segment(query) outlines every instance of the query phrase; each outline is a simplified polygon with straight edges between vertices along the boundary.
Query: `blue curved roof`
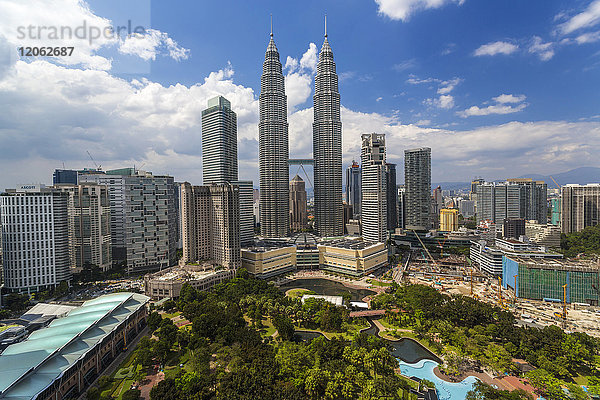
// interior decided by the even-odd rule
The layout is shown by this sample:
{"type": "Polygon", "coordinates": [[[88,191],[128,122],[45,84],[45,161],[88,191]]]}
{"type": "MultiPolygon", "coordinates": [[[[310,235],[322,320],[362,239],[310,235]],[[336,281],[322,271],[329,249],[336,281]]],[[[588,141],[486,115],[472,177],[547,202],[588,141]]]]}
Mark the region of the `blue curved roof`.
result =
{"type": "Polygon", "coordinates": [[[102,296],[86,302],[82,306],[70,311],[66,317],[54,320],[50,325],[31,334],[25,341],[11,345],[0,355],[0,398],[4,398],[16,400],[33,398],[47,387],[67,369],[105,337],[130,315],[145,305],[150,298],[140,294],[128,293],[116,293],[102,296]]]}

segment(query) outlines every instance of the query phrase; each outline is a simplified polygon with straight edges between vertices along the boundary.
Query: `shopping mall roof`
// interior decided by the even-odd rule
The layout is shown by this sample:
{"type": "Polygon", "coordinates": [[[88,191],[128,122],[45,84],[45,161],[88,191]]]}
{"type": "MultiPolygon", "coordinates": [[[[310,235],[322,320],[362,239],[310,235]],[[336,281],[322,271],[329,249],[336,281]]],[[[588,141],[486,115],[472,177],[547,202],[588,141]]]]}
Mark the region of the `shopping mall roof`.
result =
{"type": "Polygon", "coordinates": [[[34,332],[24,341],[9,346],[0,356],[0,398],[21,400],[33,398],[50,385],[105,337],[118,327],[125,320],[148,302],[149,298],[141,294],[127,293],[116,293],[106,295],[87,301],[81,306],[70,311],[66,317],[56,319],[47,327],[34,332]]]}

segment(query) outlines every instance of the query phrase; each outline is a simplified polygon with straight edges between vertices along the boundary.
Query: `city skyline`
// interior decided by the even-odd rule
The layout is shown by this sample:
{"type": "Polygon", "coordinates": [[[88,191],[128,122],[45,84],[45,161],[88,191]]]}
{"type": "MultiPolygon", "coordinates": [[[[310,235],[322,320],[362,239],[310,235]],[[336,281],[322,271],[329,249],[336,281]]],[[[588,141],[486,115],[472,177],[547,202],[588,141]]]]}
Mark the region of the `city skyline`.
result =
{"type": "MultiPolygon", "coordinates": [[[[4,119],[1,189],[25,182],[49,182],[51,177],[39,177],[38,170],[92,167],[86,149],[107,169],[129,165],[176,177],[179,181],[201,182],[200,115],[208,99],[219,94],[229,99],[239,118],[240,179],[258,181],[258,104],[260,59],[272,12],[288,93],[288,120],[290,124],[290,158],[311,157],[312,96],[317,54],[325,10],[336,54],[342,99],[343,167],[359,156],[361,133],[376,131],[387,135],[390,162],[402,165],[402,151],[407,148],[433,147],[432,181],[468,181],[475,175],[496,179],[531,173],[550,174],[585,165],[598,165],[594,155],[600,147],[600,118],[596,113],[598,73],[598,1],[551,1],[506,7],[499,2],[482,5],[473,1],[436,3],[440,7],[430,7],[427,2],[399,1],[371,1],[345,8],[328,2],[301,14],[296,4],[266,3],[252,9],[241,3],[228,17],[234,22],[251,17],[242,35],[240,29],[222,32],[211,41],[200,41],[221,18],[210,11],[216,5],[183,3],[177,7],[202,8],[200,29],[174,23],[164,5],[152,4],[152,31],[136,46],[115,41],[80,46],[75,59],[7,57],[0,70],[0,93],[5,100],[6,115],[18,115],[16,110],[29,109],[29,119],[4,119]],[[149,73],[122,74],[118,68],[124,55],[150,64],[149,73]],[[57,83],[50,91],[36,91],[44,79],[57,83]],[[346,22],[361,21],[348,31],[346,22]],[[46,120],[42,127],[30,121],[46,120]],[[487,22],[484,29],[475,17],[487,22]],[[467,34],[481,29],[479,36],[467,34]],[[373,51],[379,57],[365,57],[373,51]]],[[[35,25],[69,25],[62,15],[51,14],[52,22],[43,16],[24,16],[8,3],[4,16],[1,49],[22,44],[11,29],[26,20],[35,25]]],[[[74,5],[65,1],[64,7],[74,15],[84,15],[92,22],[120,21],[132,12],[116,6],[108,12],[96,0],[74,5]]]]}

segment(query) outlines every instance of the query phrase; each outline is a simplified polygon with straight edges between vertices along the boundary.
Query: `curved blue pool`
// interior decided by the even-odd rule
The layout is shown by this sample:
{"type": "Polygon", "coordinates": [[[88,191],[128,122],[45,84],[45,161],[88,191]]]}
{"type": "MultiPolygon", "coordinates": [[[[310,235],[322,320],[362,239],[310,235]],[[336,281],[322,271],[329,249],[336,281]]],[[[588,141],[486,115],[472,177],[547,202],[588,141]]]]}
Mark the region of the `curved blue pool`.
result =
{"type": "Polygon", "coordinates": [[[465,400],[467,394],[472,388],[477,379],[476,377],[470,376],[460,382],[455,383],[447,382],[437,377],[433,372],[438,363],[434,361],[425,359],[413,364],[407,363],[399,359],[399,365],[401,373],[408,377],[414,376],[422,379],[426,379],[434,383],[440,400],[465,400]]]}

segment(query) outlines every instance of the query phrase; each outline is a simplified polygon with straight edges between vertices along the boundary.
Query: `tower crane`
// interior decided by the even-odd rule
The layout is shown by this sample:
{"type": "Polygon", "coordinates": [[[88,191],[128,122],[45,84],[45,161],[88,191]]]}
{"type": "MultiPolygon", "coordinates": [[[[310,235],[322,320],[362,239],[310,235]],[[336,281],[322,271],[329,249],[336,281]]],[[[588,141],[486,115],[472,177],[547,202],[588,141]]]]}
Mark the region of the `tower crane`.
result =
{"type": "Polygon", "coordinates": [[[98,164],[92,156],[90,152],[87,149],[86,151],[89,157],[94,164],[97,170],[101,170],[101,165],[98,164]]]}

